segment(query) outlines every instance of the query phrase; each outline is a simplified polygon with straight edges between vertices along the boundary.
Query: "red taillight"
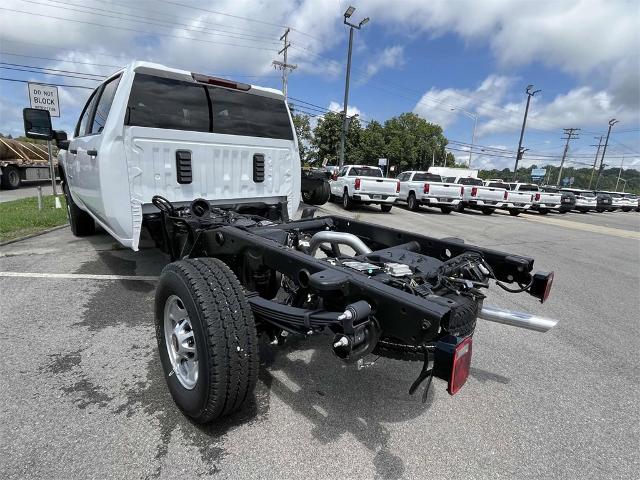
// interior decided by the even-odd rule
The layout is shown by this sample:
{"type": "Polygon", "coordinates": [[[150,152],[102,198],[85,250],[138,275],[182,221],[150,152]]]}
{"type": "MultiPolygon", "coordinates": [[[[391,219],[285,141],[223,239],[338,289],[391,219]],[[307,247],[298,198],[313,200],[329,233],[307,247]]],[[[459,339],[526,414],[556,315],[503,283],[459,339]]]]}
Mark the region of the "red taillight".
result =
{"type": "Polygon", "coordinates": [[[528,293],[537,298],[538,298],[542,304],[546,301],[550,294],[554,278],[554,272],[538,272],[533,275],[532,282],[530,287],[528,293]]]}
{"type": "Polygon", "coordinates": [[[397,181],[396,188],[396,193],[399,193],[400,191],[400,181],[397,181]]]}
{"type": "Polygon", "coordinates": [[[464,194],[464,188],[462,185],[460,188],[460,195],[463,196],[464,194]]]}
{"type": "Polygon", "coordinates": [[[356,177],[354,185],[355,190],[359,190],[361,185],[361,179],[356,177]]]}
{"type": "Polygon", "coordinates": [[[536,193],[535,196],[535,201],[539,201],[541,197],[541,194],[540,193],[536,193]]]}
{"type": "Polygon", "coordinates": [[[503,200],[507,200],[508,196],[508,193],[505,189],[503,196],[503,200]]]}
{"type": "Polygon", "coordinates": [[[430,185],[427,183],[424,184],[423,192],[424,194],[428,194],[430,189],[430,185]]]}
{"type": "Polygon", "coordinates": [[[452,369],[448,384],[448,392],[452,395],[456,394],[462,387],[465,383],[468,377],[470,369],[472,353],[472,337],[467,337],[462,340],[455,348],[453,356],[452,369]]]}
{"type": "Polygon", "coordinates": [[[477,195],[477,191],[478,191],[477,187],[473,186],[475,187],[472,187],[471,192],[471,196],[475,197],[477,195]]]}

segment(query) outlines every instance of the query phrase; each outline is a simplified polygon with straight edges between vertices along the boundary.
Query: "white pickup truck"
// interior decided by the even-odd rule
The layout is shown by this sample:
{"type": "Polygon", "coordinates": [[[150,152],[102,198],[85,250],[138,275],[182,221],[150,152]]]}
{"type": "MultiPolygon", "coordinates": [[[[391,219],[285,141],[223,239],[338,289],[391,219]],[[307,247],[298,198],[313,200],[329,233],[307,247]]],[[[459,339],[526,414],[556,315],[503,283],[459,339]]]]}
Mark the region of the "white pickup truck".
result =
{"type": "Polygon", "coordinates": [[[445,177],[443,181],[453,183],[464,186],[462,199],[457,210],[461,212],[466,208],[479,210],[486,215],[491,215],[495,210],[501,206],[504,199],[504,193],[503,189],[485,186],[482,180],[478,178],[468,177],[445,177]]]}
{"type": "Polygon", "coordinates": [[[502,180],[489,180],[485,182],[485,186],[500,189],[503,193],[503,202],[497,209],[507,210],[512,216],[516,216],[532,207],[533,196],[531,193],[522,191],[513,191],[511,188],[511,184],[503,182],[502,180]]]}
{"type": "Polygon", "coordinates": [[[337,174],[333,176],[330,182],[331,188],[331,200],[341,199],[343,206],[346,210],[351,210],[359,204],[379,204],[382,211],[387,212],[391,211],[393,204],[398,197],[400,189],[400,182],[395,179],[384,178],[381,169],[375,166],[359,165],[344,165],[337,174]]]}
{"type": "Polygon", "coordinates": [[[409,209],[415,211],[419,209],[420,205],[439,207],[444,214],[448,214],[453,210],[457,208],[461,201],[464,187],[453,183],[444,183],[439,175],[434,174],[423,171],[408,171],[400,174],[397,178],[400,182],[400,189],[398,200],[406,202],[409,209]]]}
{"type": "Polygon", "coordinates": [[[538,185],[527,183],[511,183],[510,186],[512,191],[517,191],[529,193],[533,195],[533,199],[531,209],[537,211],[541,214],[546,214],[552,211],[559,211],[562,203],[561,200],[561,194],[542,191],[538,185]]]}

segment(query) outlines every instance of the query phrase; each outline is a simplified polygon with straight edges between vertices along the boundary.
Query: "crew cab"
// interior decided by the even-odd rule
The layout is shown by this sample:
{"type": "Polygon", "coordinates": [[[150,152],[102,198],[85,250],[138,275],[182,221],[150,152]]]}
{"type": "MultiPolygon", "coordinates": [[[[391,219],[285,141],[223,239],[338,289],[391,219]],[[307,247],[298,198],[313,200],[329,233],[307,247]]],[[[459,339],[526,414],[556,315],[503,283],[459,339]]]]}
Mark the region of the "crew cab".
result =
{"type": "Polygon", "coordinates": [[[455,183],[464,187],[462,198],[457,211],[463,212],[465,208],[479,210],[486,215],[491,215],[495,210],[501,206],[504,200],[504,191],[500,188],[485,186],[481,179],[472,177],[445,177],[444,181],[450,183],[455,183]]]}
{"type": "Polygon", "coordinates": [[[511,216],[517,216],[521,213],[530,209],[533,201],[533,194],[523,191],[518,191],[512,190],[512,184],[504,182],[500,181],[489,181],[485,182],[487,186],[494,188],[499,188],[503,189],[503,196],[504,202],[500,204],[499,209],[508,211],[511,216]]]}
{"type": "MultiPolygon", "coordinates": [[[[66,153],[60,167],[73,235],[89,235],[97,222],[123,245],[137,251],[140,229],[144,227],[169,260],[157,282],[152,320],[156,336],[160,363],[168,389],[179,410],[199,424],[210,423],[242,409],[252,399],[260,368],[261,338],[278,347],[291,337],[324,339],[337,358],[349,364],[361,363],[368,354],[424,362],[407,393],[414,394],[421,386],[423,403],[436,377],[446,382],[448,394],[458,394],[471,372],[474,333],[478,319],[544,332],[552,328],[558,321],[487,305],[485,291],[494,285],[509,293],[527,293],[543,302],[550,296],[554,272],[534,272],[534,258],[465,243],[459,238],[438,238],[339,216],[315,217],[316,209],[306,207],[297,221],[301,174],[293,123],[282,92],[146,63],[134,63],[110,77],[95,90],[84,107],[72,138],[53,130],[48,110],[23,110],[26,137],[55,141],[66,153]]],[[[387,194],[395,200],[400,182],[374,175],[371,181],[398,185],[387,194]]],[[[334,364],[321,364],[332,381],[341,382],[334,364]]],[[[495,329],[496,341],[513,342],[508,332],[495,329]]],[[[362,188],[369,176],[353,171],[362,188]]],[[[126,375],[127,363],[121,362],[118,374],[126,375]]],[[[354,386],[343,382],[335,388],[346,390],[354,386]]],[[[388,399],[389,403],[400,398],[395,391],[388,399]]]]}
{"type": "Polygon", "coordinates": [[[546,214],[552,211],[559,211],[561,204],[561,195],[557,193],[546,192],[542,191],[538,185],[529,183],[511,183],[510,185],[511,191],[520,192],[528,192],[533,195],[531,209],[537,211],[542,214],[546,214]]]}
{"type": "Polygon", "coordinates": [[[400,189],[398,201],[406,202],[409,209],[414,211],[419,209],[420,205],[439,207],[444,214],[448,214],[453,210],[457,208],[461,201],[464,187],[451,183],[444,183],[439,175],[433,174],[423,171],[408,171],[400,174],[397,178],[400,182],[400,189]]]}
{"type": "Polygon", "coordinates": [[[333,174],[330,184],[332,199],[340,199],[344,208],[349,211],[359,204],[378,204],[383,212],[390,212],[395,201],[400,191],[400,182],[396,179],[384,178],[382,171],[379,167],[364,165],[344,165],[337,174],[333,174]]]}

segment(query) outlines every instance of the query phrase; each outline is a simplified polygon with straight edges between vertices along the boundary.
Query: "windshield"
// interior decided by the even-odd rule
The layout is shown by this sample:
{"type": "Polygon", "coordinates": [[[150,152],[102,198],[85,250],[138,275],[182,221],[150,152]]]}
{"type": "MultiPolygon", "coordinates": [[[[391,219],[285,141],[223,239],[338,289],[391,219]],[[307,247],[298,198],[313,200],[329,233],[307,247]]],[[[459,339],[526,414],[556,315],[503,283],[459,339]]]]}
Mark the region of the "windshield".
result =
{"type": "Polygon", "coordinates": [[[375,167],[368,167],[352,167],[349,175],[365,176],[372,177],[382,178],[382,173],[380,169],[375,167]]]}
{"type": "Polygon", "coordinates": [[[427,173],[416,173],[414,176],[413,180],[416,181],[421,181],[438,182],[442,182],[442,178],[438,175],[427,173]]]}
{"type": "Polygon", "coordinates": [[[457,183],[459,184],[466,185],[470,185],[481,186],[484,184],[483,183],[481,179],[473,178],[468,177],[470,178],[460,178],[457,183]]]}
{"type": "Polygon", "coordinates": [[[213,86],[137,73],[134,79],[128,103],[126,125],[235,135],[293,140],[293,132],[286,107],[283,100],[213,86]]]}

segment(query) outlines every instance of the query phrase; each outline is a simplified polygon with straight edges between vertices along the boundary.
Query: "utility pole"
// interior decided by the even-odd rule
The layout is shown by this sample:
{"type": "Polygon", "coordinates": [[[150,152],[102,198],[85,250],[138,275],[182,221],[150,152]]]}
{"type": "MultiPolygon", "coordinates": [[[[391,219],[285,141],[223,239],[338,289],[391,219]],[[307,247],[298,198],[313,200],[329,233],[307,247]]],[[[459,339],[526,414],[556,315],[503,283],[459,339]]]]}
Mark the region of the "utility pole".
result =
{"type": "Polygon", "coordinates": [[[350,75],[354,29],[360,30],[362,26],[369,22],[369,17],[364,18],[359,24],[351,24],[348,20],[355,11],[355,7],[349,6],[344,15],[344,24],[350,27],[349,37],[348,54],[346,73],[345,90],[343,108],[343,121],[341,134],[339,166],[342,167],[344,163],[345,151],[345,146],[347,131],[347,113],[350,75]]]}
{"type": "Polygon", "coordinates": [[[291,45],[288,41],[288,35],[290,31],[290,28],[287,28],[284,33],[280,38],[284,43],[284,47],[278,52],[278,55],[283,54],[284,58],[283,62],[276,60],[273,61],[274,68],[279,68],[282,72],[282,89],[286,103],[287,99],[287,89],[288,71],[292,71],[297,68],[297,65],[287,63],[287,59],[288,57],[287,53],[288,49],[291,45]]]}
{"type": "MultiPolygon", "coordinates": [[[[596,155],[594,159],[594,162],[590,179],[588,189],[591,189],[591,187],[596,167],[597,162],[602,144],[603,135],[602,137],[602,134],[599,138],[599,142],[597,146],[597,149],[596,155]]],[[[592,146],[596,146],[597,145],[590,145],[592,146]]],[[[596,138],[598,137],[593,137],[596,138]]]]}
{"type": "Polygon", "coordinates": [[[559,185],[562,175],[564,164],[568,150],[570,140],[573,138],[578,138],[576,133],[582,129],[579,128],[566,128],[562,130],[566,136],[566,142],[560,166],[557,180],[556,185],[559,185]]]}
{"type": "Polygon", "coordinates": [[[623,168],[624,161],[624,157],[623,155],[622,159],[616,184],[615,191],[617,192],[618,185],[620,181],[623,168]]]}
{"type": "Polygon", "coordinates": [[[610,136],[611,130],[614,125],[619,122],[614,118],[609,121],[609,126],[605,142],[601,159],[601,162],[597,179],[596,184],[596,189],[597,191],[602,172],[605,165],[604,162],[606,150],[608,145],[608,141],[610,136]]]}
{"type": "Polygon", "coordinates": [[[528,85],[525,92],[528,95],[526,105],[518,146],[516,159],[514,171],[514,176],[513,180],[516,181],[517,179],[517,172],[519,160],[521,159],[523,153],[522,150],[522,144],[525,127],[531,98],[537,93],[542,90],[538,90],[532,91],[534,85],[528,85]]]}

